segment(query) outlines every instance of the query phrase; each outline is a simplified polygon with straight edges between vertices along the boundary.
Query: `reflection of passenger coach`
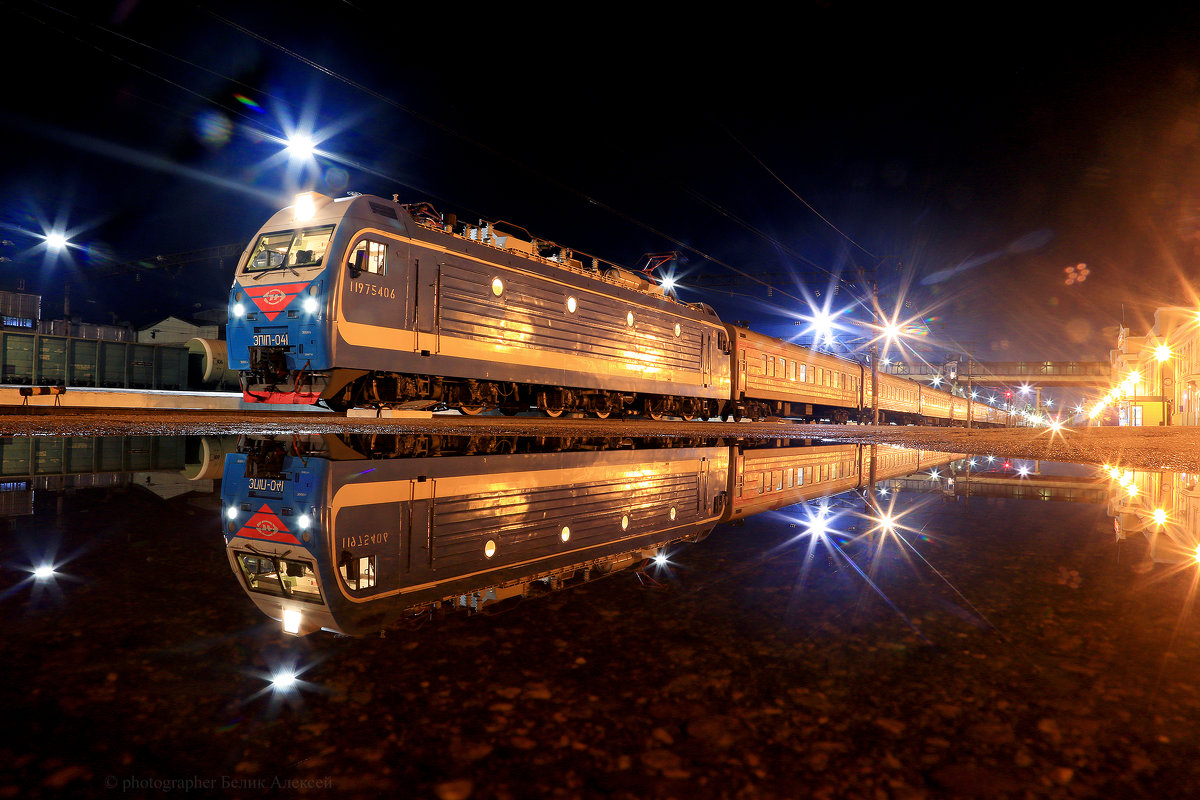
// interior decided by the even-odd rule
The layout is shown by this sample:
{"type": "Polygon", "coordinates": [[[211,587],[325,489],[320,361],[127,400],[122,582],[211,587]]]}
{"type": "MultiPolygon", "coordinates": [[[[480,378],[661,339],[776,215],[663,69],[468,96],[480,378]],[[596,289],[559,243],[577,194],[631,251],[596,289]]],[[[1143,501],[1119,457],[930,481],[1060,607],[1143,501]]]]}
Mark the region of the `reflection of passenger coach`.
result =
{"type": "Polygon", "coordinates": [[[952,457],[882,446],[790,444],[752,450],[716,441],[674,447],[623,440],[586,442],[576,451],[544,451],[564,444],[529,438],[346,435],[287,440],[257,437],[226,458],[222,487],[227,552],[234,571],[257,606],[295,634],[324,628],[351,634],[369,633],[436,608],[464,606],[477,610],[494,601],[551,591],[635,564],[676,542],[701,540],[719,522],[865,486],[871,480],[906,474],[923,464],[952,457]]]}
{"type": "Polygon", "coordinates": [[[722,323],[707,305],[677,302],[644,277],[501,223],[460,224],[453,216],[440,217],[426,204],[404,205],[371,195],[329,199],[309,192],[268,220],[241,258],[231,292],[228,337],[230,367],[241,371],[244,397],[248,402],[326,404],[334,409],[412,404],[477,413],[494,407],[511,414],[536,406],[552,417],[573,410],[605,417],[613,413],[709,418],[719,415],[758,419],[769,415],[839,421],[869,418],[877,401],[883,421],[965,423],[969,407],[976,424],[1004,424],[1003,412],[897,377],[880,374],[878,391],[862,365],[722,323]]]}

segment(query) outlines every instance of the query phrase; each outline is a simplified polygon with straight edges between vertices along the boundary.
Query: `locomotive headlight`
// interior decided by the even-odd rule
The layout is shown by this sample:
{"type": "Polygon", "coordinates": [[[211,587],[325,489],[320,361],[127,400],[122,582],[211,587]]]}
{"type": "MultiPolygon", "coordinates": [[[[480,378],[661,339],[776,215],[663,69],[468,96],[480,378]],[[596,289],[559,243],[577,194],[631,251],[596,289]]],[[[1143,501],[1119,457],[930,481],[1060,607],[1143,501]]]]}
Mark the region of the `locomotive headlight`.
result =
{"type": "Polygon", "coordinates": [[[231,506],[226,509],[226,515],[228,519],[233,520],[237,518],[238,514],[238,508],[235,506],[231,506]]]}
{"type": "Polygon", "coordinates": [[[311,517],[307,514],[301,514],[297,519],[297,523],[301,529],[306,529],[310,527],[312,523],[311,517]]]}
{"type": "Polygon", "coordinates": [[[293,608],[284,608],[282,617],[283,631],[290,634],[299,634],[302,618],[302,613],[299,609],[293,608]]]}
{"type": "Polygon", "coordinates": [[[301,222],[309,220],[315,215],[316,207],[316,200],[313,192],[306,192],[297,195],[295,199],[294,212],[294,217],[297,222],[301,222]]]}
{"type": "Polygon", "coordinates": [[[304,311],[308,313],[316,313],[319,307],[319,303],[315,297],[309,296],[304,299],[302,304],[304,311]]]}
{"type": "Polygon", "coordinates": [[[233,315],[238,318],[244,317],[245,311],[245,305],[239,302],[234,304],[232,308],[233,315]]]}

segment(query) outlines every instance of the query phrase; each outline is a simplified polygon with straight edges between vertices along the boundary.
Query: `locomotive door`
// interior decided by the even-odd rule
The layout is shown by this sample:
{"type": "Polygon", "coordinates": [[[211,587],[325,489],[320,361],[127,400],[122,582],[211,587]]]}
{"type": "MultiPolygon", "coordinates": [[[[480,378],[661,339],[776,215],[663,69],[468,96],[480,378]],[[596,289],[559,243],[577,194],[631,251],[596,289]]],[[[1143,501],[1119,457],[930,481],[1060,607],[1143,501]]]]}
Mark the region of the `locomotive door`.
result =
{"type": "Polygon", "coordinates": [[[400,509],[402,536],[402,553],[401,558],[402,568],[405,573],[424,573],[432,570],[434,561],[432,520],[433,522],[434,480],[409,481],[408,493],[409,498],[400,502],[400,509]]]}
{"type": "Polygon", "coordinates": [[[438,305],[440,266],[433,258],[416,259],[413,273],[415,284],[413,295],[415,302],[414,316],[415,350],[423,355],[438,353],[439,338],[438,333],[438,305]]]}

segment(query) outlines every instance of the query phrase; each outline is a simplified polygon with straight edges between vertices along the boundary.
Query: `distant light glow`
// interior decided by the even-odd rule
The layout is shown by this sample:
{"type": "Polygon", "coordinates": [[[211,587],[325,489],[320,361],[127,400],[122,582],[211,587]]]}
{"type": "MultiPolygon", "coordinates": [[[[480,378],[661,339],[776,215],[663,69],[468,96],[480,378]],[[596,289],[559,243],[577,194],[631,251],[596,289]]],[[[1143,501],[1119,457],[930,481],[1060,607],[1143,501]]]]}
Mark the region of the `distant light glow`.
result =
{"type": "Polygon", "coordinates": [[[312,137],[306,134],[300,133],[296,133],[287,138],[286,151],[293,157],[299,159],[305,159],[312,158],[315,152],[316,144],[312,137]]]}
{"type": "Polygon", "coordinates": [[[1155,523],[1161,526],[1166,523],[1166,511],[1160,508],[1153,511],[1153,518],[1155,523]]]}
{"type": "Polygon", "coordinates": [[[278,691],[285,692],[290,691],[295,685],[297,681],[297,677],[293,671],[286,669],[282,669],[274,674],[271,679],[271,683],[273,688],[278,691]]]}
{"type": "Polygon", "coordinates": [[[36,580],[43,581],[47,580],[53,577],[57,573],[52,565],[40,565],[33,570],[33,575],[36,580]]]}
{"type": "Polygon", "coordinates": [[[1164,362],[1171,358],[1172,354],[1169,346],[1165,344],[1159,344],[1155,350],[1155,357],[1160,362],[1164,362]]]}
{"type": "Polygon", "coordinates": [[[57,251],[66,248],[69,242],[66,236],[60,232],[50,232],[45,235],[46,246],[52,251],[57,251]]]}

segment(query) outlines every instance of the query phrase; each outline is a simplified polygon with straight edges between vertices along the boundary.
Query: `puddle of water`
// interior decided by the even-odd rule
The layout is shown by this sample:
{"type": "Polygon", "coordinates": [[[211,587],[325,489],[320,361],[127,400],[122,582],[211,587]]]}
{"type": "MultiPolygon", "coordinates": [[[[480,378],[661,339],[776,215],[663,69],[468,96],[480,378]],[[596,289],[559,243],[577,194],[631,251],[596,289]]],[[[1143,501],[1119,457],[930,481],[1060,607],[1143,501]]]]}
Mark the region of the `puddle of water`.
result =
{"type": "Polygon", "coordinates": [[[3,602],[10,636],[1,701],[32,726],[24,743],[5,752],[4,785],[100,793],[97,787],[164,788],[155,781],[324,780],[343,789],[403,782],[426,794],[529,795],[572,786],[575,794],[656,796],[699,781],[726,794],[764,786],[960,793],[988,784],[1003,795],[1071,787],[1081,791],[1162,791],[1194,781],[1200,647],[1193,610],[1197,570],[1196,476],[803,441],[752,444],[701,438],[664,448],[662,440],[346,435],[303,437],[22,437],[0,441],[0,513],[5,518],[3,602]]]}

